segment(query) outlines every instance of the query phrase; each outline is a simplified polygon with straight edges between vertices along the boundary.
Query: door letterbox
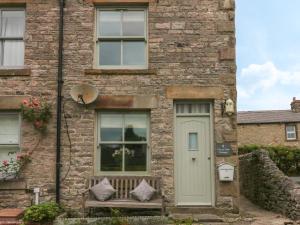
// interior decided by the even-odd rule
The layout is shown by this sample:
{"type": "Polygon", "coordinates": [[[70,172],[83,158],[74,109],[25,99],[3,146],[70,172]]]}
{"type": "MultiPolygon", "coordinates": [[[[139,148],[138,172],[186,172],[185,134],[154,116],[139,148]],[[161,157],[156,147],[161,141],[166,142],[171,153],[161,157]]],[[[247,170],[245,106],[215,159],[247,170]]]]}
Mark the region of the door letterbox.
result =
{"type": "Polygon", "coordinates": [[[224,163],[220,164],[218,168],[219,176],[219,180],[222,181],[233,181],[234,175],[234,166],[227,163],[224,163]]]}

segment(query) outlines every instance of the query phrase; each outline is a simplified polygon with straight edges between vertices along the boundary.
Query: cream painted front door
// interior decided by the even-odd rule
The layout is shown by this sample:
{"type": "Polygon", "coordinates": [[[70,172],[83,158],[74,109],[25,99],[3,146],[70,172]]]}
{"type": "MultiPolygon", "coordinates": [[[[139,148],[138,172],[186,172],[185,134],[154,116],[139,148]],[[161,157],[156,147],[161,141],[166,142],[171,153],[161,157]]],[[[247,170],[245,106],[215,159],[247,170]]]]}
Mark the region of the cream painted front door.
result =
{"type": "Polygon", "coordinates": [[[212,182],[211,159],[211,149],[210,145],[211,139],[210,120],[209,116],[205,117],[189,116],[186,117],[176,116],[176,141],[175,139],[176,146],[176,154],[175,158],[176,176],[175,180],[176,184],[176,202],[178,206],[212,206],[212,182]]]}

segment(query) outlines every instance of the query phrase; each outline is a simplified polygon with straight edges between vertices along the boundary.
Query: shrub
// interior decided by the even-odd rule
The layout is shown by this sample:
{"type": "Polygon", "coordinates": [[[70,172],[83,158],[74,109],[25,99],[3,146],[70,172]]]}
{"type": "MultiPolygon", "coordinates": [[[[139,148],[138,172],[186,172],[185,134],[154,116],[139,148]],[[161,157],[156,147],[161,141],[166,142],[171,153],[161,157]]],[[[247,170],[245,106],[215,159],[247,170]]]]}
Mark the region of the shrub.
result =
{"type": "Polygon", "coordinates": [[[300,148],[284,146],[267,146],[251,145],[247,145],[245,146],[239,147],[239,153],[240,155],[249,153],[253,151],[263,149],[268,151],[271,158],[277,165],[279,169],[289,176],[295,176],[300,175],[300,148]]]}
{"type": "Polygon", "coordinates": [[[24,224],[39,223],[44,224],[42,223],[47,223],[52,221],[58,216],[61,211],[60,207],[55,203],[53,202],[49,202],[51,203],[43,203],[38,205],[34,205],[26,209],[23,218],[24,224]]]}

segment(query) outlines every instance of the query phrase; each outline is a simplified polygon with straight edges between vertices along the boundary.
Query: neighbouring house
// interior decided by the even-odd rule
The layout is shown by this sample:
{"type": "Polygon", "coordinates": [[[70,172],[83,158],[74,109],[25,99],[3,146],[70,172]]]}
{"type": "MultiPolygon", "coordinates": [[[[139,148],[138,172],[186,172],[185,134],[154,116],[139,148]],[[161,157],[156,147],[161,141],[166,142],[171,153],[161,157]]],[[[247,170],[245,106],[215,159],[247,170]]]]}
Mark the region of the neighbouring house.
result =
{"type": "Polygon", "coordinates": [[[236,85],[234,0],[186,0],[182,1],[160,0],[65,0],[63,14],[58,0],[0,0],[1,27],[0,88],[0,160],[9,159],[8,152],[15,151],[31,154],[31,161],[23,167],[18,179],[0,180],[0,208],[11,207],[25,207],[31,205],[34,198],[33,190],[39,194],[39,201],[58,200],[68,208],[79,209],[81,205],[81,194],[87,187],[88,178],[92,176],[144,176],[149,175],[162,177],[163,187],[169,207],[201,207],[212,212],[238,212],[239,200],[236,109],[236,85]],[[31,97],[42,99],[50,104],[53,115],[48,124],[46,132],[42,134],[36,129],[40,127],[40,121],[35,121],[34,126],[20,114],[20,103],[31,97]],[[70,97],[70,90],[78,84],[90,84],[100,92],[96,101],[89,105],[78,104],[70,97]],[[222,163],[229,163],[235,167],[234,180],[227,182],[219,181],[218,166],[222,163]],[[229,99],[234,113],[226,113],[225,101],[229,99]]]}
{"type": "Polygon", "coordinates": [[[280,145],[298,147],[300,146],[299,131],[300,133],[300,100],[293,98],[291,105],[291,110],[277,110],[255,111],[244,111],[238,112],[238,142],[239,146],[254,144],[257,145],[280,145]]]}

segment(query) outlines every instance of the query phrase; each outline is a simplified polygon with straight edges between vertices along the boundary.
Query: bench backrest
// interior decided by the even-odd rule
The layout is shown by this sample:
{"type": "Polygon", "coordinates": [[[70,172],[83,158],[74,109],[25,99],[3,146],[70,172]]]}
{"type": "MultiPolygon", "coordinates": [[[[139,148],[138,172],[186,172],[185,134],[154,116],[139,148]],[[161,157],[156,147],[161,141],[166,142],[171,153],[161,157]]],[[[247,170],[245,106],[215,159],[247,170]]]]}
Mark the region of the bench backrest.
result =
{"type": "Polygon", "coordinates": [[[134,190],[140,183],[144,178],[150,186],[157,190],[157,194],[161,196],[161,179],[160,177],[148,176],[102,176],[100,177],[91,177],[89,181],[89,188],[90,188],[97,184],[103,179],[106,177],[110,182],[113,187],[117,190],[114,196],[113,195],[113,199],[129,199],[131,198],[130,191],[134,190]]]}

